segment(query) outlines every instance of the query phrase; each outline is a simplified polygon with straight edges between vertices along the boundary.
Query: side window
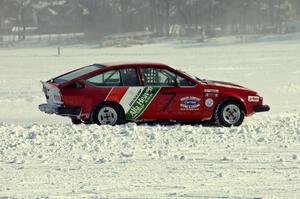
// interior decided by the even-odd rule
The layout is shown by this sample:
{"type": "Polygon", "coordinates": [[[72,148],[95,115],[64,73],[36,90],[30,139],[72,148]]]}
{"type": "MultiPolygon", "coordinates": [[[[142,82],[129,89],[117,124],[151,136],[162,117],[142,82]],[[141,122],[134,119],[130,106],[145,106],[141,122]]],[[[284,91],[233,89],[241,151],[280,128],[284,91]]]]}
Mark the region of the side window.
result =
{"type": "Polygon", "coordinates": [[[147,86],[175,86],[175,75],[164,69],[154,68],[142,68],[142,72],[144,79],[144,85],[147,86]]]}
{"type": "Polygon", "coordinates": [[[177,82],[179,85],[180,86],[192,86],[196,85],[192,82],[172,72],[165,69],[153,68],[142,68],[142,72],[144,79],[144,85],[147,86],[176,86],[177,82]]]}
{"type": "Polygon", "coordinates": [[[144,85],[147,86],[154,86],[159,84],[158,70],[154,68],[142,68],[142,73],[144,81],[144,85]]]}
{"type": "Polygon", "coordinates": [[[183,77],[179,76],[177,76],[177,80],[179,84],[179,86],[186,87],[196,86],[194,85],[196,84],[187,79],[183,77]]]}
{"type": "Polygon", "coordinates": [[[140,86],[138,77],[137,70],[134,68],[126,68],[124,69],[120,69],[121,78],[122,80],[123,86],[140,86]]]}
{"type": "Polygon", "coordinates": [[[87,79],[85,80],[92,84],[98,86],[121,86],[121,81],[120,74],[119,70],[111,70],[97,75],[93,77],[87,79]]]}

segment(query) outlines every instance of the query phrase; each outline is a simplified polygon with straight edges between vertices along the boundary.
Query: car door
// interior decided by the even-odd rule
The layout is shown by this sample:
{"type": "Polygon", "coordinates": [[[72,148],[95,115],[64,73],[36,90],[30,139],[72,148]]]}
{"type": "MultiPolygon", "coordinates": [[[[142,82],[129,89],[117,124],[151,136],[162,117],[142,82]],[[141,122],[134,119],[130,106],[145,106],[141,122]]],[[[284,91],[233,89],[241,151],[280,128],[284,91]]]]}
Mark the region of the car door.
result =
{"type": "Polygon", "coordinates": [[[104,72],[95,76],[91,78],[87,79],[87,81],[97,87],[99,93],[104,91],[104,89],[109,89],[105,91],[107,93],[102,101],[111,102],[115,102],[121,105],[124,111],[126,120],[137,120],[146,108],[147,106],[147,102],[150,98],[149,99],[149,95],[152,91],[146,89],[140,85],[140,80],[138,75],[137,68],[133,66],[129,67],[124,67],[104,72]]]}
{"type": "Polygon", "coordinates": [[[142,117],[144,119],[164,119],[187,120],[200,120],[203,110],[203,99],[201,88],[201,86],[191,81],[177,73],[171,71],[167,69],[154,67],[141,67],[141,72],[143,83],[146,88],[152,88],[159,91],[155,95],[155,97],[148,106],[147,111],[146,109],[142,117]]]}

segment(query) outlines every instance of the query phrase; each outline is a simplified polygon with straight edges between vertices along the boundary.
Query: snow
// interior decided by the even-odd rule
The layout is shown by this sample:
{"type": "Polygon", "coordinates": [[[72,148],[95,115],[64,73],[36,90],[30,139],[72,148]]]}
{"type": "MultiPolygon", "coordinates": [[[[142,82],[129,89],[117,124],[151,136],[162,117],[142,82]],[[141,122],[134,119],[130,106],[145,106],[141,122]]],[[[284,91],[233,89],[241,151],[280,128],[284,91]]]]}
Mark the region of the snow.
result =
{"type": "Polygon", "coordinates": [[[57,49],[53,47],[12,48],[0,49],[0,169],[0,197],[16,198],[77,197],[96,198],[278,198],[300,198],[300,163],[299,159],[300,143],[300,77],[299,40],[287,36],[281,41],[267,40],[263,42],[251,43],[228,43],[214,45],[190,44],[177,41],[122,48],[98,48],[94,46],[74,46],[62,47],[62,56],[56,56],[57,49]],[[68,119],[53,115],[47,115],[39,112],[37,106],[45,101],[40,82],[83,65],[113,61],[128,61],[161,62],[203,78],[234,82],[258,91],[264,97],[265,103],[271,105],[271,111],[247,118],[241,127],[227,128],[208,127],[199,125],[152,125],[128,123],[120,126],[72,125],[68,119]]]}
{"type": "Polygon", "coordinates": [[[166,126],[154,125],[156,126],[138,125],[131,123],[114,127],[109,126],[83,125],[75,126],[70,124],[64,125],[46,125],[34,124],[30,125],[0,124],[1,137],[0,158],[1,170],[0,193],[5,196],[24,197],[44,197],[48,196],[57,197],[88,197],[97,196],[105,198],[133,198],[182,197],[211,198],[226,197],[299,198],[299,162],[297,158],[300,148],[299,113],[290,113],[277,116],[270,116],[249,120],[240,128],[214,128],[199,126],[180,125],[166,126]]]}

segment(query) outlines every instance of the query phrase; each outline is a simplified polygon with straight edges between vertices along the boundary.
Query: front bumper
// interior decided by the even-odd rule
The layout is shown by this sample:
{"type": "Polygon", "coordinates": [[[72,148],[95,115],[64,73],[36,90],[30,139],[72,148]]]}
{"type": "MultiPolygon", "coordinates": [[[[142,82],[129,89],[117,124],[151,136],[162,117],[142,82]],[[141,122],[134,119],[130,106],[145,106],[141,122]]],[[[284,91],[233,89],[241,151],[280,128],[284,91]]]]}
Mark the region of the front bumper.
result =
{"type": "Polygon", "coordinates": [[[270,107],[267,105],[262,105],[254,107],[254,112],[266,112],[270,110],[270,107]]]}
{"type": "Polygon", "coordinates": [[[39,106],[39,110],[46,113],[51,114],[55,114],[65,116],[77,116],[79,115],[81,111],[81,107],[73,106],[62,106],[56,105],[44,104],[40,104],[39,106]]]}

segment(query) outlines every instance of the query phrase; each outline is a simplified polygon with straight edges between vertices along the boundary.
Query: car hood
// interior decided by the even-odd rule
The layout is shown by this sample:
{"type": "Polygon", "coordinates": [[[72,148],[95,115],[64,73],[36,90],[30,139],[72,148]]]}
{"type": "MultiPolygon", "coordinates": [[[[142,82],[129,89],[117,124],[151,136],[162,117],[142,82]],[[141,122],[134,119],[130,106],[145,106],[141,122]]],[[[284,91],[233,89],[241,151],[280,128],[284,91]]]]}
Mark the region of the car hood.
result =
{"type": "Polygon", "coordinates": [[[219,81],[209,80],[205,80],[207,84],[207,85],[212,86],[218,88],[230,88],[235,89],[248,91],[252,92],[256,92],[240,85],[228,82],[219,81]]]}

